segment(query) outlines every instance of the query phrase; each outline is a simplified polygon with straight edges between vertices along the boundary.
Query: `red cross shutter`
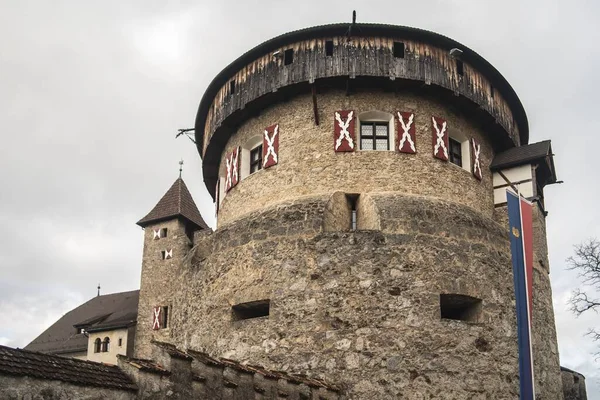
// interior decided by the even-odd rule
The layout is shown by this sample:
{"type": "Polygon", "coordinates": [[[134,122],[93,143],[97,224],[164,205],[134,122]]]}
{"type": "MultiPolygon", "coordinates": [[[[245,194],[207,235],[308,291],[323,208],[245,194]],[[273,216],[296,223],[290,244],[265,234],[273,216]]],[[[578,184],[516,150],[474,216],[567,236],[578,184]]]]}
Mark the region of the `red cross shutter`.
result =
{"type": "Polygon", "coordinates": [[[480,152],[481,146],[473,137],[471,140],[471,151],[472,173],[478,180],[482,180],[481,157],[480,152]]]}
{"type": "Polygon", "coordinates": [[[356,147],[355,136],[355,115],[354,111],[348,110],[334,112],[334,148],[335,152],[350,152],[354,151],[356,147]]]}
{"type": "Polygon", "coordinates": [[[415,128],[415,115],[411,112],[396,112],[397,151],[404,153],[416,154],[415,128]]]}
{"type": "Polygon", "coordinates": [[[432,134],[433,152],[433,156],[439,159],[446,161],[448,160],[449,143],[448,134],[448,129],[447,122],[445,119],[433,116],[432,117],[432,134]]]}
{"type": "Polygon", "coordinates": [[[153,323],[152,324],[152,330],[156,330],[160,329],[161,325],[162,317],[162,307],[158,306],[157,307],[153,307],[152,318],[153,323]]]}
{"type": "Polygon", "coordinates": [[[278,124],[276,124],[265,128],[263,135],[263,145],[262,149],[263,153],[263,168],[267,168],[277,164],[279,155],[278,156],[279,144],[279,128],[278,124]]]}

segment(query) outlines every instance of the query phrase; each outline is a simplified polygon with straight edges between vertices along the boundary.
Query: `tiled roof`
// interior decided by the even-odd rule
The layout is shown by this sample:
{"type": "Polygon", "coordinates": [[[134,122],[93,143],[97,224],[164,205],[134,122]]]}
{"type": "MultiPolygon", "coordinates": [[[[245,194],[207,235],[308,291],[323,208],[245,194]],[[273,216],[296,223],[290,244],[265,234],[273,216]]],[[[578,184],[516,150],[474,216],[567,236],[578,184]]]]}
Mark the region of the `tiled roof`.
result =
{"type": "Polygon", "coordinates": [[[178,178],[156,205],[144,218],[136,223],[143,227],[153,223],[177,217],[182,217],[191,222],[199,228],[204,229],[209,229],[204,221],[187,187],[182,179],[178,178]]]}
{"type": "Polygon", "coordinates": [[[87,351],[88,341],[86,335],[77,333],[75,326],[83,327],[87,330],[105,330],[120,327],[126,327],[136,323],[139,294],[139,290],[98,296],[93,298],[76,308],[71,310],[25,347],[26,350],[37,351],[45,353],[61,354],[87,351]]]}
{"type": "Polygon", "coordinates": [[[496,155],[493,160],[490,166],[492,170],[507,168],[524,164],[537,160],[542,159],[551,154],[551,143],[550,139],[545,141],[539,142],[512,148],[496,155]]]}
{"type": "Polygon", "coordinates": [[[40,353],[0,346],[0,374],[6,375],[25,376],[48,380],[57,380],[78,385],[92,386],[125,390],[137,390],[137,387],[126,374],[117,367],[104,364],[40,353]]]}
{"type": "Polygon", "coordinates": [[[167,370],[160,365],[151,360],[142,359],[134,358],[129,358],[122,355],[118,355],[119,360],[128,364],[136,368],[141,371],[153,373],[161,375],[169,375],[170,371],[167,370]]]}

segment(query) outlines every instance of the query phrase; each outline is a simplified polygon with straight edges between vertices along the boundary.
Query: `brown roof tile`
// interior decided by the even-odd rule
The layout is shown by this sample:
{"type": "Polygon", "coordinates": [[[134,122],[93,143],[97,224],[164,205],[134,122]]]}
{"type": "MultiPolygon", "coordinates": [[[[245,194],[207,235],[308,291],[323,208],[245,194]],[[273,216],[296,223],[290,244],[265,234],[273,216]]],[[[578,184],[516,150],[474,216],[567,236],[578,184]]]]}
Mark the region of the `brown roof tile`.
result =
{"type": "Polygon", "coordinates": [[[137,390],[135,383],[118,367],[104,364],[29,351],[21,349],[15,349],[0,345],[0,374],[6,375],[25,376],[41,379],[62,381],[78,385],[92,386],[125,390],[137,390]]]}
{"type": "Polygon", "coordinates": [[[201,229],[209,229],[202,217],[187,187],[182,179],[178,178],[156,205],[144,218],[137,222],[138,225],[145,227],[156,222],[181,216],[201,229]]]}
{"type": "Polygon", "coordinates": [[[61,354],[87,351],[88,339],[84,334],[78,334],[75,326],[82,327],[88,330],[95,330],[100,331],[120,327],[130,326],[136,323],[139,294],[139,290],[109,294],[95,297],[67,313],[25,347],[26,350],[55,354],[61,354]]]}

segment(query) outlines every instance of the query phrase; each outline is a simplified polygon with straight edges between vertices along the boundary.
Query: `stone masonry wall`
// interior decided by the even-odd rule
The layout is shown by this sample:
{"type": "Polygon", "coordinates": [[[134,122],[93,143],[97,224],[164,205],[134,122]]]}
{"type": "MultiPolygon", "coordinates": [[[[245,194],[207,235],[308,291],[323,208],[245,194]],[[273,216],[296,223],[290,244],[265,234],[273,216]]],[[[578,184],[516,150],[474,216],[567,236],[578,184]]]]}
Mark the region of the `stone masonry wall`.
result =
{"type": "MultiPolygon", "coordinates": [[[[436,197],[473,207],[488,216],[492,216],[493,206],[492,178],[488,167],[493,157],[493,152],[485,132],[470,122],[467,116],[455,114],[454,110],[433,99],[408,93],[358,92],[346,97],[343,92],[330,91],[317,95],[319,111],[322,116],[320,125],[316,126],[313,121],[312,98],[308,95],[296,97],[287,102],[272,106],[256,117],[242,125],[226,146],[225,153],[229,152],[237,146],[243,146],[253,137],[262,135],[264,128],[273,124],[279,123],[279,165],[257,172],[245,178],[225,196],[218,215],[218,226],[225,225],[241,216],[270,205],[308,195],[331,194],[337,190],[348,193],[395,192],[436,197]],[[415,111],[415,119],[417,155],[402,154],[392,151],[358,151],[351,153],[334,153],[334,112],[340,110],[354,110],[356,114],[376,110],[391,113],[398,111],[415,111]],[[450,136],[458,134],[468,138],[474,137],[481,145],[481,165],[484,172],[482,182],[478,181],[467,171],[451,163],[437,160],[432,155],[431,115],[447,118],[450,136]]],[[[223,153],[219,175],[224,183],[225,163],[223,153]]],[[[249,162],[242,158],[241,163],[249,162]]]]}
{"type": "Polygon", "coordinates": [[[14,376],[0,375],[0,397],[3,400],[53,400],[57,399],[64,400],[132,400],[137,399],[137,393],[134,391],[125,391],[96,387],[75,385],[55,380],[45,380],[22,376],[14,376]]]}
{"type": "MultiPolygon", "coordinates": [[[[463,399],[468,398],[515,399],[518,395],[518,369],[512,272],[506,229],[482,213],[463,205],[420,196],[411,196],[389,193],[371,194],[372,205],[380,214],[381,230],[361,230],[354,232],[323,232],[324,214],[331,196],[306,197],[278,204],[221,227],[215,233],[199,238],[196,249],[201,249],[202,256],[190,258],[176,284],[180,285],[174,302],[181,305],[171,331],[171,341],[179,346],[203,350],[214,355],[262,365],[268,368],[324,378],[342,385],[350,398],[388,399],[397,397],[410,399],[435,398],[463,399]],[[467,295],[483,300],[479,323],[440,319],[440,293],[467,295]],[[231,305],[261,299],[271,299],[270,316],[238,321],[232,320],[231,305]]],[[[562,393],[555,385],[541,385],[538,389],[539,399],[559,399],[562,393]]],[[[537,368],[546,371],[548,383],[559,363],[551,357],[538,357],[535,363],[549,363],[537,368]]],[[[549,286],[538,285],[537,296],[546,305],[550,296],[549,286]]]]}
{"type": "Polygon", "coordinates": [[[150,358],[151,353],[150,340],[168,341],[171,336],[170,321],[177,310],[177,306],[173,304],[174,291],[181,288],[176,288],[173,284],[181,273],[182,263],[192,246],[192,242],[185,234],[184,224],[179,220],[175,219],[148,226],[144,232],[144,245],[142,262],[141,281],[138,309],[138,316],[135,337],[134,358],[150,358]],[[169,306],[169,324],[166,329],[152,330],[153,317],[152,312],[154,306],[169,306]],[[153,239],[153,229],[167,228],[167,238],[153,239]],[[162,260],[160,251],[173,249],[173,255],[172,259],[162,260]]]}

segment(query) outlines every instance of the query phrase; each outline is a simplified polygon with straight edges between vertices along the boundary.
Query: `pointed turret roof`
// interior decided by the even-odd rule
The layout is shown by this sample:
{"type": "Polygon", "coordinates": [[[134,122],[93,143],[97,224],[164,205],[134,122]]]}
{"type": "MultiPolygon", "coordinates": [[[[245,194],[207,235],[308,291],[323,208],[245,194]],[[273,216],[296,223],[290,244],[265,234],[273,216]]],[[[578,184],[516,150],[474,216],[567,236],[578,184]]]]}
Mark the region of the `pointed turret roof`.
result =
{"type": "Polygon", "coordinates": [[[156,205],[148,214],[137,223],[140,227],[145,227],[153,223],[169,219],[180,217],[193,224],[199,229],[209,229],[202,217],[186,185],[182,179],[178,178],[156,205]]]}

